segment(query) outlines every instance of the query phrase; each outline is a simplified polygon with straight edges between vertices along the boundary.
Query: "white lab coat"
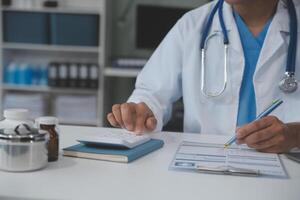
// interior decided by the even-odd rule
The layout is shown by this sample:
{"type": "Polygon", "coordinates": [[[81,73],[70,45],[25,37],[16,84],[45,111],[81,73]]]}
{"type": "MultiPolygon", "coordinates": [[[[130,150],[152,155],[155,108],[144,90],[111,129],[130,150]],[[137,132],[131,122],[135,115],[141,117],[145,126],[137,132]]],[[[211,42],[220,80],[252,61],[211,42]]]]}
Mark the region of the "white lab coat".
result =
{"type": "MultiPolygon", "coordinates": [[[[200,62],[200,40],[205,22],[216,2],[215,1],[185,14],[172,29],[154,53],[147,64],[137,78],[136,87],[128,101],[137,103],[144,102],[149,106],[158,121],[158,125],[155,131],[160,131],[170,117],[172,103],[183,96],[184,104],[184,131],[194,133],[232,135],[236,128],[239,100],[239,96],[245,64],[243,50],[231,6],[225,2],[224,7],[224,17],[230,40],[229,53],[228,85],[226,90],[221,96],[214,98],[207,98],[201,93],[200,86],[201,77],[200,62]]],[[[257,113],[259,113],[275,99],[280,98],[285,102],[272,113],[284,122],[300,122],[300,88],[294,94],[285,94],[277,87],[285,72],[289,39],[289,17],[285,3],[280,0],[278,7],[267,34],[257,65],[253,80],[256,95],[257,113]]],[[[209,35],[206,64],[207,68],[206,79],[209,91],[219,90],[223,85],[223,40],[222,31],[216,14],[209,35]]],[[[298,45],[296,75],[297,80],[300,80],[300,35],[298,30],[298,45]]],[[[294,0],[298,15],[300,18],[300,1],[294,0]]]]}

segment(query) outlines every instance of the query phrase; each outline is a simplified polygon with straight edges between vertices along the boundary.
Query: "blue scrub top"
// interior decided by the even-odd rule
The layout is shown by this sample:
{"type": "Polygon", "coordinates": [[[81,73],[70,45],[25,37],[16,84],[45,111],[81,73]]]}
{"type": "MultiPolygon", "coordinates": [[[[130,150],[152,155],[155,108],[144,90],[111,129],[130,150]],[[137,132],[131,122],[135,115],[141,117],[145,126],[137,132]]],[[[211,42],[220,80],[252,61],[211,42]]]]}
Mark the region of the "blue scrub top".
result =
{"type": "Polygon", "coordinates": [[[235,11],[234,16],[239,32],[241,41],[243,48],[245,59],[245,66],[242,83],[240,90],[240,95],[237,124],[238,127],[253,121],[256,117],[256,107],[255,92],[253,82],[253,77],[261,50],[270,25],[272,20],[271,19],[267,22],[262,30],[256,37],[252,34],[243,20],[235,11]]]}

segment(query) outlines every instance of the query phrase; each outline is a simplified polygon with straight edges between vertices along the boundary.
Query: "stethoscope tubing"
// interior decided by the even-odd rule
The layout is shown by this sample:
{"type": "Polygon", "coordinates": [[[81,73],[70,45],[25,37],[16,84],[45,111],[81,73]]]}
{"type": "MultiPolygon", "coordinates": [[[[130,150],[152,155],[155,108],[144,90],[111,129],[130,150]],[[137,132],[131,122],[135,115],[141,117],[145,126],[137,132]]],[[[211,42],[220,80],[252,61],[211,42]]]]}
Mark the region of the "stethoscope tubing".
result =
{"type": "Polygon", "coordinates": [[[286,72],[288,72],[292,74],[295,74],[296,67],[295,69],[296,63],[297,46],[298,38],[298,29],[297,16],[295,6],[292,0],[287,0],[287,7],[289,12],[290,24],[290,42],[288,52],[287,65],[286,72]]]}
{"type": "MultiPolygon", "coordinates": [[[[225,90],[227,85],[228,73],[228,51],[229,39],[228,34],[224,20],[223,11],[224,0],[219,0],[214,7],[211,12],[204,27],[201,38],[200,46],[201,54],[201,91],[204,96],[209,97],[216,97],[221,95],[225,90]],[[224,51],[224,80],[222,88],[219,92],[207,92],[205,85],[205,78],[206,68],[205,64],[206,52],[205,54],[206,48],[206,43],[209,32],[211,28],[214,17],[216,14],[218,11],[219,20],[223,35],[224,51]]],[[[293,0],[287,0],[287,6],[289,14],[290,24],[290,40],[288,50],[287,63],[285,75],[281,82],[280,81],[279,87],[283,92],[287,93],[291,93],[297,90],[297,80],[295,79],[296,61],[297,50],[298,34],[298,23],[296,10],[294,5],[293,0]]]]}

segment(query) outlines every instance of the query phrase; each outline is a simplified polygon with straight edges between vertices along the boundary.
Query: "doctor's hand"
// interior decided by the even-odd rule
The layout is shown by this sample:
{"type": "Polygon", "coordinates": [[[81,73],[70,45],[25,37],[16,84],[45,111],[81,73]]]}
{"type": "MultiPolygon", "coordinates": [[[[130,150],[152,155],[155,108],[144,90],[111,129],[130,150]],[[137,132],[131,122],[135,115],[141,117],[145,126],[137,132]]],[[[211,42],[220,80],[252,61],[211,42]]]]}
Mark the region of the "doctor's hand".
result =
{"type": "Polygon", "coordinates": [[[121,104],[117,104],[113,105],[112,110],[112,112],[107,115],[107,118],[110,124],[115,127],[126,129],[129,131],[132,131],[139,135],[145,132],[150,132],[155,130],[157,123],[157,121],[149,107],[144,103],[125,103],[121,104]]]}
{"type": "Polygon", "coordinates": [[[285,124],[277,118],[273,116],[268,116],[241,127],[237,129],[236,133],[237,139],[237,144],[246,144],[250,147],[262,152],[275,153],[281,153],[286,152],[295,147],[299,147],[300,134],[299,133],[299,125],[293,124],[285,124]]]}

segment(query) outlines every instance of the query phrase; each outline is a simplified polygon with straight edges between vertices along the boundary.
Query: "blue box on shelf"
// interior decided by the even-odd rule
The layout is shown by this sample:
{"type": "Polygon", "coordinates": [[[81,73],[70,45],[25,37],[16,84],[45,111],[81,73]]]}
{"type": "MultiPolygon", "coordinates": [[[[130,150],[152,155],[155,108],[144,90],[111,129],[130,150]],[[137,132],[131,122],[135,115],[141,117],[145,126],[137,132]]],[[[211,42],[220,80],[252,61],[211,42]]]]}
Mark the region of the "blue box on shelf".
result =
{"type": "Polygon", "coordinates": [[[87,46],[99,46],[99,15],[95,14],[72,14],[56,13],[52,13],[50,18],[51,28],[51,44],[64,45],[87,46]]]}
{"type": "Polygon", "coordinates": [[[46,13],[33,12],[11,11],[3,11],[3,31],[4,37],[3,35],[4,42],[26,43],[41,44],[49,44],[49,15],[46,13]]]}

